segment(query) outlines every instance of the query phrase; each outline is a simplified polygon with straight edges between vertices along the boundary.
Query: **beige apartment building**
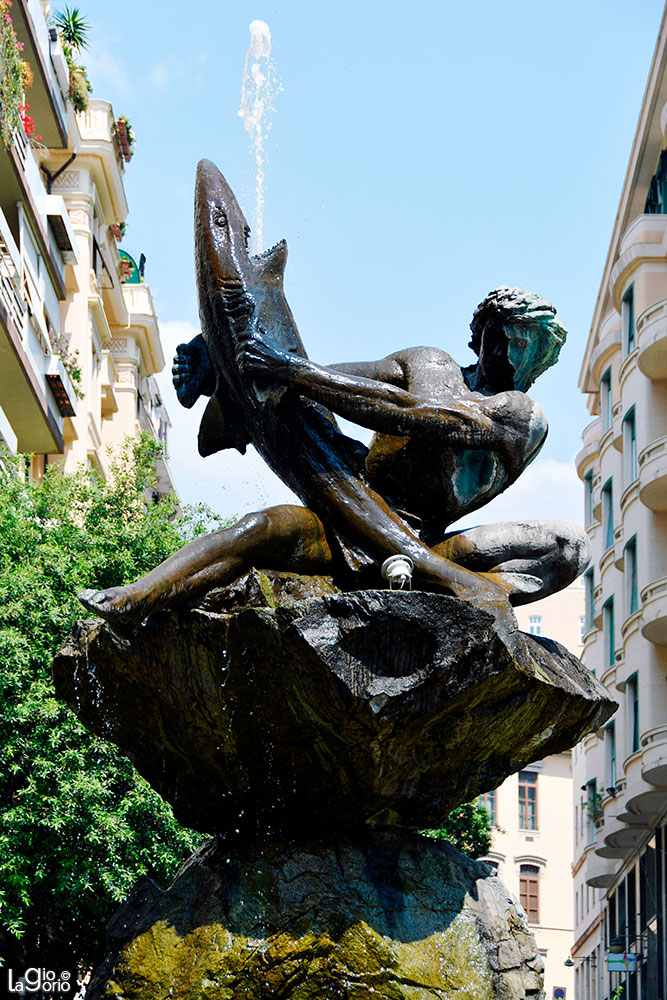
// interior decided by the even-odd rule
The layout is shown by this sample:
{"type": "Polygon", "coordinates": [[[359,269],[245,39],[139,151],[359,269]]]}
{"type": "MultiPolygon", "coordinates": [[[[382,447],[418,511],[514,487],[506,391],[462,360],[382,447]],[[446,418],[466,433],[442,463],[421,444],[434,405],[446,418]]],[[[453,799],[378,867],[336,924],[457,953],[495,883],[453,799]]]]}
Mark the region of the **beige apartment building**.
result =
{"type": "MultiPolygon", "coordinates": [[[[63,461],[67,472],[82,464],[107,474],[111,454],[125,439],[144,430],[166,443],[169,421],[153,376],[164,367],[159,328],[150,290],[130,255],[119,250],[118,242],[128,209],[122,178],[132,155],[127,130],[107,101],[91,100],[86,111],[76,115],[68,98],[69,72],[58,34],[48,23],[50,4],[44,0],[14,0],[12,11],[14,27],[33,80],[20,100],[29,106],[35,129],[22,117],[6,129],[6,142],[0,146],[0,439],[9,450],[33,453],[33,474],[39,476],[48,460],[63,461]]],[[[160,493],[173,490],[165,462],[158,470],[160,493]]],[[[2,121],[8,122],[9,110],[3,109],[2,121]]]]}
{"type": "Polygon", "coordinates": [[[667,854],[667,260],[667,23],[663,15],[586,349],[579,382],[594,420],[585,428],[576,467],[584,485],[586,523],[594,559],[584,578],[587,593],[583,660],[619,702],[619,710],[600,732],[587,736],[573,753],[575,799],[575,942],[573,949],[577,1000],[608,1000],[622,984],[624,1000],[663,1000],[667,995],[666,859],[667,854]]]}
{"type": "MultiPolygon", "coordinates": [[[[523,906],[545,964],[545,992],[550,1000],[558,988],[565,989],[566,1000],[573,997],[574,986],[573,967],[564,964],[569,958],[574,938],[574,920],[571,879],[573,812],[571,762],[569,750],[529,765],[523,771],[511,776],[497,790],[481,797],[490,813],[494,824],[492,849],[485,860],[494,866],[505,885],[523,906]]],[[[549,598],[514,609],[522,631],[558,640],[576,655],[580,655],[582,625],[584,613],[584,591],[580,580],[549,598]]]]}

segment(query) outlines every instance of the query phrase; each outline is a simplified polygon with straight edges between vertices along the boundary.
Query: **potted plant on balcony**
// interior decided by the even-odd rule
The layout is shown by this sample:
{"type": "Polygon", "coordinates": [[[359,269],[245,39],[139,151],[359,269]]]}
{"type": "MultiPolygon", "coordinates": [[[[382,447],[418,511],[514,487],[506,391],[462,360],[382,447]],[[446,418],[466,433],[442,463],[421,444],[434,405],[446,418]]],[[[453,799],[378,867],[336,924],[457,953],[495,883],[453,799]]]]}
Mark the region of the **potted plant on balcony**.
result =
{"type": "Polygon", "coordinates": [[[117,118],[116,123],[117,131],[123,156],[126,162],[130,161],[133,155],[136,141],[136,137],[134,132],[127,117],[123,115],[117,118]]]}
{"type": "Polygon", "coordinates": [[[70,81],[69,96],[75,111],[82,112],[87,109],[92,88],[85,67],[77,63],[75,57],[88,47],[89,21],[81,15],[79,9],[66,6],[63,10],[56,12],[54,19],[55,24],[61,36],[63,52],[68,65],[70,81]]]}
{"type": "Polygon", "coordinates": [[[589,795],[586,805],[587,813],[589,818],[594,824],[596,828],[600,827],[603,821],[604,815],[604,810],[603,803],[604,797],[602,793],[595,792],[589,795]]]}

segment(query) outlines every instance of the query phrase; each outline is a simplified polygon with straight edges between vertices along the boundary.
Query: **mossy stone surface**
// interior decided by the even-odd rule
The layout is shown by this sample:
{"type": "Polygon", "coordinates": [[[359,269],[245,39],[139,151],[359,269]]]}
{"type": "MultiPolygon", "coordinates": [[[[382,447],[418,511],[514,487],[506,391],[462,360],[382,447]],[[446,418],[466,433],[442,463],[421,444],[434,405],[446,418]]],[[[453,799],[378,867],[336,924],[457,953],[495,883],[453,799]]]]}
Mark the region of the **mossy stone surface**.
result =
{"type": "Polygon", "coordinates": [[[270,1000],[518,1000],[542,998],[542,962],[519,907],[489,867],[470,861],[447,844],[395,829],[375,830],[351,840],[312,841],[298,845],[269,842],[230,849],[211,842],[193,857],[164,894],[146,880],[118,913],[109,927],[110,952],[89,990],[90,1000],[270,1000]]]}

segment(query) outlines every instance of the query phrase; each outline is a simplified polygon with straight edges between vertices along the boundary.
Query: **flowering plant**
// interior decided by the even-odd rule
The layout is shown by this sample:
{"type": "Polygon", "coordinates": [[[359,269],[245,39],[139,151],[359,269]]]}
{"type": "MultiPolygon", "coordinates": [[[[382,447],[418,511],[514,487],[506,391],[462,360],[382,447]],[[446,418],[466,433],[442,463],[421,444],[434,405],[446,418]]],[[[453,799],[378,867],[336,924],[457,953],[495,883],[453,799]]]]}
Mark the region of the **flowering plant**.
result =
{"type": "Polygon", "coordinates": [[[81,387],[83,377],[78,355],[78,350],[70,352],[68,343],[63,334],[56,335],[51,331],[49,331],[49,336],[54,353],[60,358],[65,369],[71,381],[77,399],[85,398],[81,387]]]}
{"type": "Polygon", "coordinates": [[[121,115],[116,119],[119,137],[124,157],[127,163],[132,157],[135,150],[136,140],[136,136],[131,126],[129,119],[125,115],[121,115]]]}
{"type": "Polygon", "coordinates": [[[31,107],[27,104],[22,104],[19,108],[20,119],[22,123],[27,137],[31,139],[33,138],[36,140],[41,141],[41,135],[36,133],[33,137],[35,126],[35,120],[27,113],[31,107]]]}
{"type": "Polygon", "coordinates": [[[11,0],[0,0],[0,60],[3,70],[0,80],[0,137],[5,148],[11,148],[14,141],[14,134],[22,120],[23,91],[32,84],[32,72],[28,63],[22,57],[23,45],[17,38],[10,13],[11,0]]]}

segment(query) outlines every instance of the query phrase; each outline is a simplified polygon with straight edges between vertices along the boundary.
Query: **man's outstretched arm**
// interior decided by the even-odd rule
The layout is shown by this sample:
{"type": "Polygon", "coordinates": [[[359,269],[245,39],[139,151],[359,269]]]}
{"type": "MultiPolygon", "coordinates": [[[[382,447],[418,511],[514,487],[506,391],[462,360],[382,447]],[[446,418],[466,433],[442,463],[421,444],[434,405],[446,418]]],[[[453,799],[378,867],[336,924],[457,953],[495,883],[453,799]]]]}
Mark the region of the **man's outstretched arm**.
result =
{"type": "MultiPolygon", "coordinates": [[[[399,436],[406,436],[414,433],[440,440],[453,446],[476,448],[512,446],[515,431],[514,410],[508,398],[504,408],[498,396],[487,404],[457,399],[436,404],[390,383],[316,365],[304,358],[273,349],[264,339],[249,337],[240,349],[240,360],[245,370],[253,377],[278,381],[293,388],[302,395],[321,403],[341,416],[378,432],[399,436]]],[[[517,394],[502,394],[507,397],[517,394]]]]}

